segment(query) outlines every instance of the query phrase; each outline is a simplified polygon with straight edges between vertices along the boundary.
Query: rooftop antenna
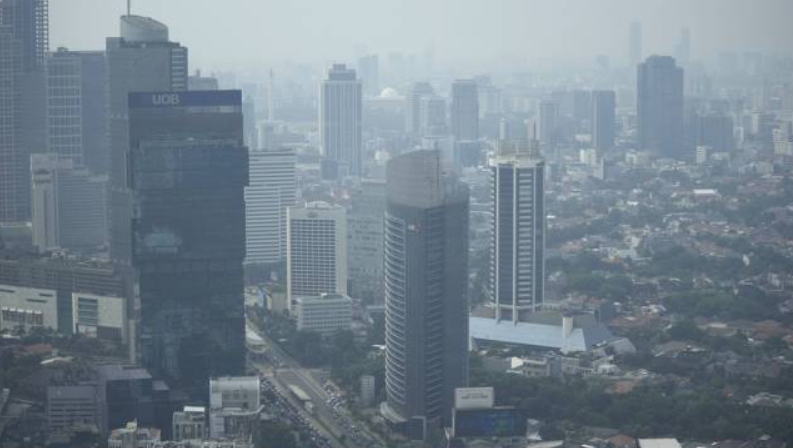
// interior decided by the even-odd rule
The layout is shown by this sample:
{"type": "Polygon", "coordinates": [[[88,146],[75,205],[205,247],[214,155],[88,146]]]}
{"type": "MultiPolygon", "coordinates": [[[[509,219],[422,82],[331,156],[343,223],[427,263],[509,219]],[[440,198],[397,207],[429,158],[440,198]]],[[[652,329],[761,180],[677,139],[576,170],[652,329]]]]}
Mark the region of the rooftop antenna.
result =
{"type": "Polygon", "coordinates": [[[127,0],[127,16],[131,16],[131,0],[127,0]]]}

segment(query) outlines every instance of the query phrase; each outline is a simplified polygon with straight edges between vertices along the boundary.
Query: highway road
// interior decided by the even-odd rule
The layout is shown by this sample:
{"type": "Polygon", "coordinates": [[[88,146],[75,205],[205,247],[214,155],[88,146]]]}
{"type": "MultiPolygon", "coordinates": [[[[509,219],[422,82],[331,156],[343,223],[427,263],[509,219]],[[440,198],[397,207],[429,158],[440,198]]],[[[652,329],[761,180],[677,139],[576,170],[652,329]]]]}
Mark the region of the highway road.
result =
{"type": "MultiPolygon", "coordinates": [[[[328,433],[334,446],[341,445],[347,448],[374,448],[384,445],[377,436],[367,431],[353,419],[342,403],[341,398],[332,393],[329,388],[324,387],[316,377],[320,375],[321,371],[306,369],[293,359],[276,343],[260,333],[252,322],[248,322],[249,345],[256,346],[258,352],[267,352],[266,361],[259,361],[255,363],[259,370],[271,376],[280,389],[288,392],[290,385],[297,386],[308,394],[314,406],[311,418],[328,433]]],[[[289,393],[289,400],[299,406],[298,400],[289,393]]]]}

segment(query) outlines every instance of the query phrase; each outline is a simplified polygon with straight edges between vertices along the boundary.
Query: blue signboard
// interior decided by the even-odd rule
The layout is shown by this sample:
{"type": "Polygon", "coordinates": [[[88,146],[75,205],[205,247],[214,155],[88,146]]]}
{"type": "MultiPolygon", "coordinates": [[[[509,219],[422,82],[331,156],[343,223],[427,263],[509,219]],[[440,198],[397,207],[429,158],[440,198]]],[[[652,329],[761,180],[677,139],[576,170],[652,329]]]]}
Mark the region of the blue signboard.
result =
{"type": "Polygon", "coordinates": [[[242,100],[241,90],[217,90],[215,91],[146,92],[134,92],[129,94],[128,103],[130,109],[143,108],[163,108],[188,107],[241,106],[242,100]]]}
{"type": "Polygon", "coordinates": [[[454,421],[454,429],[455,437],[503,437],[522,436],[526,434],[527,428],[526,420],[520,411],[513,408],[493,408],[487,409],[455,410],[454,421]]]}

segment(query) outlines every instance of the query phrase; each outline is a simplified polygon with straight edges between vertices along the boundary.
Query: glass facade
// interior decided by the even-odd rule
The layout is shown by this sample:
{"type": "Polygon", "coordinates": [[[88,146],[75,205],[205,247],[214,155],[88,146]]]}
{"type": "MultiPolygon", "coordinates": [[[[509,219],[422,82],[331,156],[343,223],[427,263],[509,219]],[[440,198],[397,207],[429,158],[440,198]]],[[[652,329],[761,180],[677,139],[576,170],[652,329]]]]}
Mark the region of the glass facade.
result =
{"type": "Polygon", "coordinates": [[[121,210],[113,216],[128,216],[130,221],[121,227],[129,230],[128,236],[116,231],[116,235],[125,239],[119,246],[128,248],[126,256],[137,280],[139,321],[138,338],[141,362],[159,375],[177,380],[197,393],[206,392],[206,382],[210,376],[241,374],[244,364],[243,262],[245,254],[245,222],[244,189],[247,184],[248,154],[242,142],[242,117],[238,91],[219,91],[215,93],[195,92],[130,95],[130,149],[127,157],[128,201],[122,200],[116,204],[131,203],[131,210],[121,210]],[[145,99],[164,94],[170,101],[149,102],[145,99]]]}

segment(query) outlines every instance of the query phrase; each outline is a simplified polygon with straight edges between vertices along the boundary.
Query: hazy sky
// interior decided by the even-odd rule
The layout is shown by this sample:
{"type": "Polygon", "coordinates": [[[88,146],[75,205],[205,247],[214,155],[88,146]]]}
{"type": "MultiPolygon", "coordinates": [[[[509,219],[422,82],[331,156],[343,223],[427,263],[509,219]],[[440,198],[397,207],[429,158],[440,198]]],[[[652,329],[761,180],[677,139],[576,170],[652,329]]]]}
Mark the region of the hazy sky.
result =
{"type": "MultiPolygon", "coordinates": [[[[635,19],[644,23],[645,53],[671,54],[682,26],[691,27],[694,57],[711,56],[724,49],[747,50],[766,50],[793,53],[793,0],[133,0],[133,13],[154,17],[170,26],[172,39],[190,47],[192,65],[218,68],[224,64],[252,64],[289,59],[300,62],[350,59],[356,45],[365,45],[369,51],[383,54],[395,50],[420,53],[433,47],[438,63],[493,60],[509,54],[530,60],[583,59],[606,53],[618,64],[626,57],[628,23],[635,19]]],[[[117,17],[125,10],[126,0],[51,0],[51,45],[77,49],[102,49],[105,37],[118,35],[117,17]]]]}

